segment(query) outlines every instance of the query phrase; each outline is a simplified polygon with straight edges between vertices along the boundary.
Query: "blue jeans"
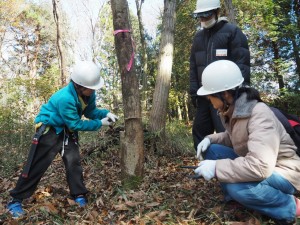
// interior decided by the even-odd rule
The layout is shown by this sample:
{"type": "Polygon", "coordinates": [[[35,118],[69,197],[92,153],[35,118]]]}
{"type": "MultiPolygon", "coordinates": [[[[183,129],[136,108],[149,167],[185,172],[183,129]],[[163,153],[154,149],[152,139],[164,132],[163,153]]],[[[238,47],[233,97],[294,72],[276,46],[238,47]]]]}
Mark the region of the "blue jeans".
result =
{"type": "MultiPolygon", "coordinates": [[[[274,172],[271,176],[264,180],[263,181],[255,182],[227,183],[220,183],[225,196],[225,201],[234,200],[245,206],[247,208],[255,210],[274,219],[291,221],[295,219],[296,213],[296,205],[295,200],[293,195],[296,191],[292,184],[278,173],[274,172]]],[[[234,159],[239,156],[234,152],[232,148],[217,144],[212,144],[205,153],[205,159],[215,160],[228,158],[234,159]]]]}

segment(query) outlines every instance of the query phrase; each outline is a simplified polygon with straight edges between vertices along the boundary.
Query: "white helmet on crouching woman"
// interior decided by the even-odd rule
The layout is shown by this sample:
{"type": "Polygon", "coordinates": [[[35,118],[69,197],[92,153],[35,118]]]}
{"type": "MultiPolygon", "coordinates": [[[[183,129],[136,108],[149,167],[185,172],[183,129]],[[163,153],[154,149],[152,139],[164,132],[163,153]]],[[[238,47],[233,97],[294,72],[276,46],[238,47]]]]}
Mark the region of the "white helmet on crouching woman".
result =
{"type": "Polygon", "coordinates": [[[71,78],[73,81],[75,83],[86,88],[88,88],[94,90],[100,89],[103,85],[104,84],[104,80],[100,77],[100,69],[94,62],[90,61],[81,61],[77,63],[76,63],[71,74],[71,78]]]}
{"type": "Polygon", "coordinates": [[[224,91],[233,89],[240,86],[243,83],[244,79],[241,72],[240,68],[233,62],[229,60],[220,60],[212,63],[207,66],[204,70],[202,74],[202,84],[203,86],[197,91],[197,95],[203,96],[204,95],[209,95],[224,91]]]}

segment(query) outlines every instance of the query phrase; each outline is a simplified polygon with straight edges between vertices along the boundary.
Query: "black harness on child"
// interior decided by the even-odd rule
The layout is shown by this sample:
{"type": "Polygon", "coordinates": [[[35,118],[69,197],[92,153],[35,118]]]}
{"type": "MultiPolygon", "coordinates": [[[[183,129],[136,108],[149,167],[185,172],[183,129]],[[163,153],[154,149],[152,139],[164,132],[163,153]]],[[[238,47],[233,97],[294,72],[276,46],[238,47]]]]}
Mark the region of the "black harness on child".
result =
{"type": "Polygon", "coordinates": [[[28,178],[28,176],[31,166],[35,153],[39,140],[46,128],[46,126],[47,125],[43,124],[37,129],[37,131],[34,135],[32,141],[31,149],[30,149],[27,161],[23,169],[23,171],[21,175],[24,178],[28,178]]]}

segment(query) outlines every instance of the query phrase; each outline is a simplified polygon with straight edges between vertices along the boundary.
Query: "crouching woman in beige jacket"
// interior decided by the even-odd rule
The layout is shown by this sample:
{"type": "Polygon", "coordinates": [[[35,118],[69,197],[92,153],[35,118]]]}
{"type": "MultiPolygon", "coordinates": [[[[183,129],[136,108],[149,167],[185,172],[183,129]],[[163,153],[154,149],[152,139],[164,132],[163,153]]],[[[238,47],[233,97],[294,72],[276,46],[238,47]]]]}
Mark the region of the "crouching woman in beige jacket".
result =
{"type": "Polygon", "coordinates": [[[300,200],[293,195],[297,190],[300,190],[300,158],[296,153],[296,147],[293,141],[281,123],[266,104],[261,99],[257,90],[247,87],[242,87],[243,79],[240,69],[235,63],[227,60],[220,60],[209,64],[203,72],[202,81],[203,86],[198,90],[197,94],[201,96],[207,96],[214,108],[218,110],[220,117],[225,128],[225,132],[208,135],[197,147],[197,157],[200,159],[205,158],[205,160],[200,162],[198,167],[194,172],[208,180],[215,177],[220,181],[225,197],[225,201],[234,200],[246,207],[257,211],[272,218],[279,224],[294,224],[296,216],[300,216],[300,200]]]}

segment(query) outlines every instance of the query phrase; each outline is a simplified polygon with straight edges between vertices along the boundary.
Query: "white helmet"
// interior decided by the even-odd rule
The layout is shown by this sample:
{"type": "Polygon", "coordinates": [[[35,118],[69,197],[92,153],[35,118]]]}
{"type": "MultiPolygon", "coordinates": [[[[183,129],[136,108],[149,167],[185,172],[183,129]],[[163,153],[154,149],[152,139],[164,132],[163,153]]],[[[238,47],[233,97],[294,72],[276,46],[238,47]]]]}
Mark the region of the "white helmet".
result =
{"type": "Polygon", "coordinates": [[[76,63],[71,74],[71,79],[77,84],[87,88],[92,89],[94,90],[99,89],[103,86],[104,82],[104,81],[100,76],[100,69],[94,62],[90,61],[81,61],[77,63],[76,63]]]}
{"type": "Polygon", "coordinates": [[[202,74],[202,82],[203,86],[197,91],[197,95],[208,95],[232,89],[242,84],[244,80],[240,68],[233,62],[229,60],[220,60],[212,63],[207,66],[204,70],[202,74]]]}
{"type": "Polygon", "coordinates": [[[197,0],[196,10],[194,12],[195,14],[208,11],[215,9],[221,8],[220,7],[220,0],[197,0]]]}

